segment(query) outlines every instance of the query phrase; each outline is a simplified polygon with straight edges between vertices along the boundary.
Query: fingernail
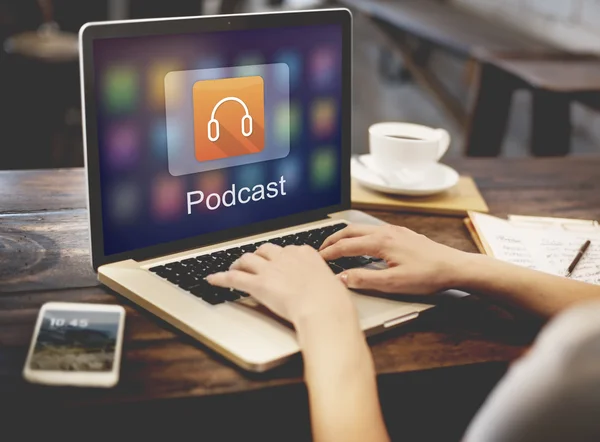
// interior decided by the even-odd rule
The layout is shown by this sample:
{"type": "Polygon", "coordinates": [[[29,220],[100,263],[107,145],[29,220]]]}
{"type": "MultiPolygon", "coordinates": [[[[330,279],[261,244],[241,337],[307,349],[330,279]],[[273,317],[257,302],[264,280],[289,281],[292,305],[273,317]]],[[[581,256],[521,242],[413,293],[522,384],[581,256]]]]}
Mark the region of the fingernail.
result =
{"type": "Polygon", "coordinates": [[[348,275],[346,273],[342,273],[341,275],[340,273],[340,278],[343,283],[347,285],[348,275]]]}

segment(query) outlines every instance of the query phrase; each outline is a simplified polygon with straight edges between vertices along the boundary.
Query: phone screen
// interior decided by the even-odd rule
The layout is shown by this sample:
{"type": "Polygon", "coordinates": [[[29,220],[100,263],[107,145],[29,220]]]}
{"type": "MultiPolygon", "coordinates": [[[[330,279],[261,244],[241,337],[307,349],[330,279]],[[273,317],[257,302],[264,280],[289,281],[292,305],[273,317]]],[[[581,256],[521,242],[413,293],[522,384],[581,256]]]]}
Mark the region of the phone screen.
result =
{"type": "Polygon", "coordinates": [[[120,321],[120,313],[115,312],[64,310],[55,310],[47,309],[44,314],[30,362],[30,369],[37,370],[98,372],[108,372],[112,370],[115,359],[115,352],[120,321]]]}

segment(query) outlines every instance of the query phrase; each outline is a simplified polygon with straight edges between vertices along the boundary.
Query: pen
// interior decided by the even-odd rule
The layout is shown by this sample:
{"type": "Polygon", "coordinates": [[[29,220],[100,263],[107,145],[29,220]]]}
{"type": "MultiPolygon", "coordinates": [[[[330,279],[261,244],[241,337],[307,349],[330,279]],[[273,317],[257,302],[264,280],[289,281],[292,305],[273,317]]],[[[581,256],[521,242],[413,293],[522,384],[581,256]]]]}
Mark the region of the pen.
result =
{"type": "Polygon", "coordinates": [[[573,272],[583,256],[586,252],[591,244],[591,240],[587,240],[581,247],[576,256],[572,262],[569,266],[567,272],[566,277],[570,277],[572,273],[573,272]]]}

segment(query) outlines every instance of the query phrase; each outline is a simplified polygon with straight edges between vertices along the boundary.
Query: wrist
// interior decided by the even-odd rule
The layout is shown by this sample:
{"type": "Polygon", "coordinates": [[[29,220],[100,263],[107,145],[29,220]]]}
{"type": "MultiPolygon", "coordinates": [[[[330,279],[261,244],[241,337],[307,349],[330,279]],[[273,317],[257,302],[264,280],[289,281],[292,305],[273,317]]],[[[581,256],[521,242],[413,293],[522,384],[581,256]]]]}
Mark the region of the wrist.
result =
{"type": "Polygon", "coordinates": [[[361,330],[356,312],[353,305],[349,311],[340,310],[338,315],[314,315],[310,318],[306,317],[297,325],[297,335],[304,361],[305,375],[310,386],[323,389],[332,387],[335,382],[345,382],[361,373],[374,375],[374,369],[373,364],[363,331],[361,330]]]}
{"type": "Polygon", "coordinates": [[[359,324],[358,315],[350,297],[345,294],[338,300],[328,305],[316,305],[314,309],[303,309],[297,312],[292,321],[294,325],[303,356],[311,358],[316,355],[342,351],[353,346],[357,342],[364,341],[364,335],[359,324]]]}
{"type": "Polygon", "coordinates": [[[357,322],[357,314],[349,292],[344,286],[338,291],[334,291],[325,294],[321,293],[316,294],[316,299],[310,299],[310,295],[303,297],[302,302],[297,303],[290,315],[290,320],[294,326],[298,334],[305,334],[314,329],[330,328],[328,324],[336,324],[339,326],[344,326],[357,322]]]}
{"type": "Polygon", "coordinates": [[[459,252],[460,253],[455,260],[452,260],[451,267],[452,267],[450,279],[451,283],[450,287],[463,290],[477,290],[477,278],[485,269],[491,260],[488,256],[477,253],[459,252]]]}

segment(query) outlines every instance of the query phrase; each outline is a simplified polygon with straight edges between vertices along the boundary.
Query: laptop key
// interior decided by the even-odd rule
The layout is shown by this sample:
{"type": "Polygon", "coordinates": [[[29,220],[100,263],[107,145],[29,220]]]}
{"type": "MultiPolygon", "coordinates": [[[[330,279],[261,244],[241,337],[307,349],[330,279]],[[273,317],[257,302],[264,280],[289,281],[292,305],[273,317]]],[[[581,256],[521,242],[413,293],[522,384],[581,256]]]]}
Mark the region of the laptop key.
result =
{"type": "Polygon", "coordinates": [[[225,290],[227,291],[222,292],[221,295],[226,301],[230,301],[231,302],[236,300],[240,298],[240,295],[239,295],[232,290],[228,289],[225,290]]]}
{"type": "Polygon", "coordinates": [[[227,259],[228,257],[226,251],[219,251],[211,254],[211,256],[212,256],[219,259],[227,259]]]}
{"type": "Polygon", "coordinates": [[[282,246],[286,246],[294,244],[296,237],[295,239],[295,235],[287,235],[280,238],[281,240],[282,246]]]}
{"type": "Polygon", "coordinates": [[[332,262],[328,262],[328,264],[331,270],[336,274],[342,273],[345,269],[332,262]]]}
{"type": "Polygon", "coordinates": [[[182,278],[178,284],[179,287],[185,290],[188,290],[195,286],[199,285],[199,278],[197,278],[189,276],[186,276],[182,278]]]}
{"type": "Polygon", "coordinates": [[[333,226],[334,233],[335,232],[339,231],[349,226],[346,223],[340,223],[333,226]]]}
{"type": "Polygon", "coordinates": [[[203,279],[199,281],[198,285],[190,289],[190,292],[194,295],[202,299],[208,303],[214,305],[220,304],[226,301],[223,297],[219,292],[220,288],[211,285],[205,280],[203,279]]]}
{"type": "Polygon", "coordinates": [[[280,246],[284,246],[284,241],[280,238],[274,238],[269,240],[270,243],[280,246]]]}
{"type": "Polygon", "coordinates": [[[359,266],[364,266],[372,262],[372,259],[368,257],[364,256],[358,256],[351,259],[353,259],[357,262],[359,266]]]}
{"type": "Polygon", "coordinates": [[[174,272],[171,273],[165,277],[168,281],[174,284],[178,284],[180,282],[182,275],[178,273],[174,272]]]}
{"type": "Polygon", "coordinates": [[[243,252],[244,253],[242,249],[238,247],[239,248],[234,248],[226,250],[227,255],[229,258],[234,260],[242,256],[243,252]]]}
{"type": "Polygon", "coordinates": [[[216,305],[224,303],[225,301],[223,298],[215,294],[210,294],[212,295],[203,296],[201,299],[208,303],[212,305],[216,305]]]}
{"type": "Polygon", "coordinates": [[[212,286],[204,279],[200,279],[195,286],[191,287],[189,291],[196,296],[201,297],[205,294],[211,290],[212,286]]]}
{"type": "Polygon", "coordinates": [[[364,266],[370,262],[370,260],[366,258],[362,257],[345,257],[332,261],[337,265],[345,269],[350,269],[364,266]]]}
{"type": "Polygon", "coordinates": [[[166,279],[167,276],[171,274],[171,271],[161,266],[163,268],[154,268],[149,270],[151,271],[156,274],[156,275],[166,279]]]}

